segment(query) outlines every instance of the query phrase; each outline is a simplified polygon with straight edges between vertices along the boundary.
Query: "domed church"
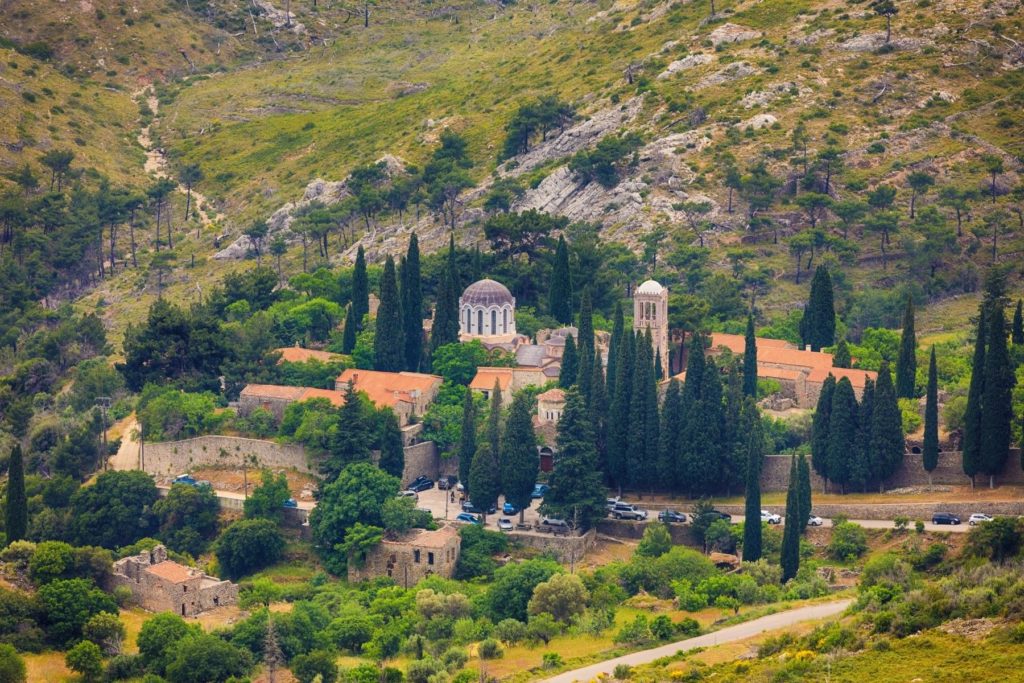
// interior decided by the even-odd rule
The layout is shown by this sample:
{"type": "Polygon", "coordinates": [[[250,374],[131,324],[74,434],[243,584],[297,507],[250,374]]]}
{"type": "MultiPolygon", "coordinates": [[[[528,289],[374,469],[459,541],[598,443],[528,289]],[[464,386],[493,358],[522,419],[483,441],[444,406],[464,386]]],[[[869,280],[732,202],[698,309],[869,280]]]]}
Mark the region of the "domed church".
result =
{"type": "Polygon", "coordinates": [[[489,347],[510,345],[514,348],[520,340],[515,327],[515,299],[507,288],[499,282],[489,279],[483,279],[472,284],[466,288],[459,300],[460,339],[464,341],[478,339],[489,347]]]}

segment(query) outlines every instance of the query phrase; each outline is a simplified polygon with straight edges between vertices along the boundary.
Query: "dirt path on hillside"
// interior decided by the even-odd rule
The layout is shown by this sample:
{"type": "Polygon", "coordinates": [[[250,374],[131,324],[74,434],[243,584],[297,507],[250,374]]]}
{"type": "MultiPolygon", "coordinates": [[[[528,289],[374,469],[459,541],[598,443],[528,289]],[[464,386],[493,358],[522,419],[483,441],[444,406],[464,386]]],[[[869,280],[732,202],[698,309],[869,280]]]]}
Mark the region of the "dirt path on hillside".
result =
{"type": "Polygon", "coordinates": [[[138,437],[140,426],[133,413],[117,423],[111,428],[111,432],[116,431],[120,433],[121,441],[118,453],[108,459],[108,469],[121,471],[138,469],[139,459],[139,444],[138,437]]]}

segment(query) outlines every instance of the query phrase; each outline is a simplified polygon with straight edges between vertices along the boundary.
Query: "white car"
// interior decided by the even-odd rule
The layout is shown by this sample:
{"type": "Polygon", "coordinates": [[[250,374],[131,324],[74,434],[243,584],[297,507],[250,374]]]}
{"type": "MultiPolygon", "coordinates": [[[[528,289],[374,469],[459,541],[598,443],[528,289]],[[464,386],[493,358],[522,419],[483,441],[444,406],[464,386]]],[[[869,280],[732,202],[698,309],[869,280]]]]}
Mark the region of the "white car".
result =
{"type": "Polygon", "coordinates": [[[975,513],[970,516],[969,521],[969,525],[974,526],[978,524],[986,522],[993,521],[993,517],[983,513],[975,513]]]}
{"type": "Polygon", "coordinates": [[[499,530],[504,532],[513,531],[513,525],[511,520],[507,518],[499,518],[497,525],[499,530]]]}
{"type": "Polygon", "coordinates": [[[771,512],[766,510],[761,510],[761,521],[772,525],[776,525],[782,523],[782,519],[780,515],[771,512]]]}
{"type": "Polygon", "coordinates": [[[823,520],[819,516],[812,514],[809,516],[808,523],[809,526],[823,526],[823,520]]]}

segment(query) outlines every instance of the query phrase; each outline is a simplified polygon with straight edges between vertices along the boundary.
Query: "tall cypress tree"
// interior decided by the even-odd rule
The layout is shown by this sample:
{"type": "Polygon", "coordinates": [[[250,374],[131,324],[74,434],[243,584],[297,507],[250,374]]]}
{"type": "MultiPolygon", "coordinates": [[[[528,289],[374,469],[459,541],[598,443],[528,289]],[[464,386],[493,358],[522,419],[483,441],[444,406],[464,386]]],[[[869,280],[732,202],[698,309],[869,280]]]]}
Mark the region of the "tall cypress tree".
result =
{"type": "Polygon", "coordinates": [[[799,546],[800,538],[800,530],[799,523],[793,523],[800,518],[800,505],[799,501],[797,460],[793,458],[791,462],[789,482],[787,491],[784,533],[780,556],[780,564],[782,568],[782,579],[783,583],[795,578],[799,570],[800,556],[799,546]]]}
{"type": "Polygon", "coordinates": [[[916,353],[917,345],[915,328],[913,300],[908,297],[906,309],[904,314],[899,353],[896,366],[896,398],[914,398],[915,394],[916,370],[916,353]]]}
{"type": "Polygon", "coordinates": [[[12,449],[9,459],[8,470],[7,495],[5,513],[5,525],[7,541],[9,543],[25,539],[28,519],[27,500],[25,489],[23,456],[20,444],[16,443],[12,449]]]}
{"type": "Polygon", "coordinates": [[[972,364],[972,372],[964,418],[962,453],[962,465],[964,473],[971,478],[973,488],[975,481],[975,477],[981,467],[981,456],[980,452],[981,440],[982,401],[985,386],[986,326],[985,305],[979,309],[979,318],[972,364]]]}
{"type": "Polygon", "coordinates": [[[878,462],[876,452],[872,447],[872,435],[875,398],[875,382],[870,378],[866,378],[859,409],[859,427],[857,444],[851,447],[851,453],[857,458],[858,472],[857,481],[865,492],[867,482],[873,478],[873,473],[881,470],[883,466],[878,462]]]}
{"type": "Polygon", "coordinates": [[[502,399],[500,385],[497,379],[496,379],[491,393],[486,434],[489,447],[495,458],[499,457],[500,451],[501,415],[502,399]]]}
{"type": "Polygon", "coordinates": [[[597,455],[594,446],[594,435],[587,408],[576,389],[566,391],[566,405],[558,424],[557,442],[558,454],[549,481],[550,488],[540,508],[543,514],[558,517],[575,524],[582,529],[587,529],[606,515],[606,494],[602,479],[603,475],[597,466],[597,455]]]}
{"type": "Polygon", "coordinates": [[[882,361],[875,386],[871,420],[871,435],[872,467],[871,478],[878,481],[880,490],[884,488],[885,481],[894,474],[901,464],[905,453],[905,440],[902,425],[902,415],[891,378],[887,361],[882,361]]]}
{"type": "Polygon", "coordinates": [[[607,460],[607,418],[609,407],[609,400],[606,389],[603,369],[600,354],[595,349],[594,360],[592,364],[593,372],[591,386],[591,392],[590,415],[598,458],[598,464],[601,471],[605,471],[607,460]]]}
{"type": "Polygon", "coordinates": [[[840,368],[850,368],[852,365],[852,360],[848,345],[845,338],[841,338],[837,343],[833,357],[833,367],[840,368]]]}
{"type": "Polygon", "coordinates": [[[660,348],[655,349],[654,366],[654,377],[657,382],[660,382],[664,377],[664,363],[660,353],[660,348]]]}
{"type": "Polygon", "coordinates": [[[550,315],[562,324],[571,324],[573,315],[572,296],[572,286],[569,262],[569,252],[564,236],[560,236],[556,249],[550,283],[548,301],[550,315]]]}
{"type": "Polygon", "coordinates": [[[797,469],[798,473],[798,498],[800,506],[800,533],[803,534],[807,527],[812,509],[812,491],[810,477],[810,467],[807,459],[805,455],[801,454],[798,457],[797,469]]]}
{"type": "Polygon", "coordinates": [[[981,435],[979,453],[979,470],[988,475],[990,488],[994,488],[994,477],[1003,471],[1008,455],[1011,437],[1012,407],[1012,390],[1015,383],[1014,373],[1008,351],[1005,318],[1001,302],[996,301],[991,304],[989,315],[989,328],[984,367],[984,388],[981,404],[981,435]]]}
{"type": "Polygon", "coordinates": [[[465,487],[468,487],[471,464],[477,448],[476,431],[476,408],[472,390],[467,387],[465,391],[463,406],[463,413],[460,438],[458,450],[459,458],[459,478],[465,487]]]}
{"type": "Polygon", "coordinates": [[[402,435],[397,417],[393,411],[384,407],[381,421],[379,438],[380,446],[380,459],[378,464],[381,469],[395,477],[401,478],[404,471],[404,451],[402,435]]]}
{"type": "Polygon", "coordinates": [[[1024,301],[1018,299],[1012,322],[1011,335],[1011,339],[1014,346],[1020,345],[1024,344],[1024,311],[1021,310],[1024,305],[1024,301]]]}
{"type": "Polygon", "coordinates": [[[763,458],[763,438],[760,425],[756,424],[748,433],[746,447],[747,454],[746,465],[745,518],[743,544],[743,560],[749,562],[757,561],[762,555],[762,530],[760,518],[761,500],[760,478],[763,458]]]}
{"type": "Polygon", "coordinates": [[[832,346],[835,341],[835,316],[833,287],[831,277],[826,266],[818,265],[812,280],[809,299],[800,324],[801,337],[804,344],[810,346],[812,351],[820,351],[821,347],[832,346]]]}
{"type": "Polygon", "coordinates": [[[757,395],[757,353],[753,314],[749,313],[748,318],[745,339],[745,343],[743,363],[743,394],[756,399],[757,395]]]}
{"type": "Polygon", "coordinates": [[[530,505],[539,467],[539,459],[532,419],[532,414],[530,401],[525,394],[520,394],[513,399],[501,444],[501,487],[506,501],[520,510],[520,524],[524,521],[525,509],[530,505]]]}
{"type": "MultiPolygon", "coordinates": [[[[707,359],[704,369],[700,397],[696,404],[696,416],[689,435],[690,445],[688,452],[688,478],[701,494],[724,490],[726,483],[719,480],[720,465],[726,446],[722,437],[724,422],[722,399],[722,386],[719,371],[713,359],[707,359]]],[[[687,383],[691,382],[688,375],[687,383]]]]}
{"type": "Polygon", "coordinates": [[[812,465],[814,469],[824,480],[826,490],[831,477],[829,469],[829,431],[832,401],[836,383],[833,375],[829,374],[823,383],[812,422],[812,465]]]}
{"type": "Polygon", "coordinates": [[[402,370],[405,362],[404,323],[399,293],[396,281],[395,265],[392,258],[388,256],[385,263],[380,286],[380,303],[377,313],[374,342],[374,351],[375,369],[379,371],[397,372],[402,370]]]}
{"type": "Polygon", "coordinates": [[[330,454],[321,464],[321,470],[324,474],[327,483],[333,481],[346,465],[358,462],[370,461],[370,445],[373,441],[372,428],[367,408],[359,394],[355,391],[354,382],[350,382],[346,387],[343,394],[344,402],[339,411],[338,428],[332,433],[330,445],[330,454]]]}
{"type": "Polygon", "coordinates": [[[566,337],[565,347],[562,358],[559,379],[559,386],[563,388],[568,388],[573,385],[576,384],[579,366],[575,340],[571,334],[566,337]]]}
{"type": "Polygon", "coordinates": [[[650,433],[650,426],[647,422],[647,395],[649,386],[653,388],[653,361],[651,355],[652,351],[649,338],[638,334],[636,343],[635,367],[632,379],[632,398],[629,421],[629,441],[627,465],[627,476],[630,486],[639,491],[651,483],[648,465],[656,464],[656,460],[648,460],[648,437],[650,433]]]}
{"type": "Polygon", "coordinates": [[[358,248],[353,274],[352,285],[352,300],[353,314],[356,324],[356,331],[360,330],[363,323],[364,316],[369,313],[369,285],[364,251],[361,244],[358,248]]]}
{"type": "Polygon", "coordinates": [[[616,367],[615,394],[612,398],[608,423],[607,437],[608,449],[607,455],[608,475],[612,484],[618,487],[620,493],[627,481],[629,444],[629,421],[631,400],[633,369],[633,355],[634,335],[628,331],[623,337],[618,349],[616,367]]]}
{"type": "Polygon", "coordinates": [[[471,500],[480,509],[484,511],[483,515],[486,520],[486,510],[495,505],[502,489],[501,474],[502,470],[500,432],[501,395],[499,383],[496,381],[492,391],[487,427],[487,441],[478,447],[469,470],[469,488],[471,500]]]}
{"type": "Polygon", "coordinates": [[[683,420],[681,391],[679,381],[671,379],[667,388],[662,407],[658,465],[657,469],[659,481],[662,486],[674,494],[679,484],[676,478],[678,470],[678,461],[681,445],[680,439],[683,420]]]}
{"type": "Polygon", "coordinates": [[[606,390],[608,397],[612,399],[615,395],[616,367],[619,349],[621,345],[624,334],[624,318],[621,301],[617,301],[615,307],[613,315],[613,325],[608,352],[606,390]]]}
{"type": "Polygon", "coordinates": [[[722,413],[722,446],[720,451],[718,485],[729,495],[745,486],[745,475],[747,455],[746,445],[748,432],[757,424],[756,405],[753,398],[743,395],[743,378],[738,367],[734,364],[729,366],[724,387],[724,397],[722,413]]]}
{"type": "Polygon", "coordinates": [[[447,267],[439,285],[431,333],[430,345],[431,353],[440,346],[459,341],[459,333],[458,302],[460,294],[460,279],[457,266],[454,235],[450,239],[447,267]]]}
{"type": "Polygon", "coordinates": [[[357,342],[358,323],[356,319],[355,307],[354,302],[347,307],[342,340],[342,352],[346,354],[352,353],[357,342]]]}
{"type": "Polygon", "coordinates": [[[578,389],[589,409],[592,400],[591,391],[595,345],[592,317],[592,308],[590,291],[588,286],[582,293],[578,329],[578,355],[579,361],[577,377],[578,389]]]}
{"type": "Polygon", "coordinates": [[[930,354],[924,423],[923,455],[923,466],[929,477],[929,485],[932,485],[932,473],[937,466],[939,453],[938,416],[937,375],[936,356],[934,345],[930,354]]]}
{"type": "Polygon", "coordinates": [[[405,338],[405,368],[410,371],[418,372],[423,356],[423,300],[420,255],[417,235],[412,233],[402,270],[402,283],[401,296],[405,338]]]}
{"type": "Polygon", "coordinates": [[[851,458],[852,446],[857,443],[858,429],[858,406],[853,388],[848,378],[843,377],[836,383],[829,422],[828,470],[833,483],[839,484],[845,493],[847,484],[854,482],[853,477],[859,476],[858,457],[851,458]]]}
{"type": "Polygon", "coordinates": [[[651,360],[645,373],[644,389],[641,396],[644,407],[644,423],[645,427],[644,442],[645,457],[643,468],[643,476],[648,487],[653,491],[657,481],[657,465],[660,442],[660,420],[657,383],[654,359],[650,357],[650,350],[653,346],[649,329],[645,335],[644,346],[648,349],[645,354],[651,360]]]}

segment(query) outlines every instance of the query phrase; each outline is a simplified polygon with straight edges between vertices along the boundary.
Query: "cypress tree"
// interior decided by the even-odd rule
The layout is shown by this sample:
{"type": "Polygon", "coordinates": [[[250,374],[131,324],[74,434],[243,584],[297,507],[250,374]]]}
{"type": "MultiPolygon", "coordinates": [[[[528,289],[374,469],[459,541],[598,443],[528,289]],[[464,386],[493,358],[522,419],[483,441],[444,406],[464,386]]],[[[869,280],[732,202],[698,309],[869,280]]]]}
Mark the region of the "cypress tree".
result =
{"type": "Polygon", "coordinates": [[[800,533],[803,534],[807,527],[812,509],[812,491],[810,477],[810,467],[807,459],[805,455],[799,454],[797,468],[799,481],[798,484],[798,498],[800,506],[800,533]]]}
{"type": "Polygon", "coordinates": [[[638,491],[650,484],[648,465],[653,465],[657,460],[648,461],[648,438],[650,427],[647,422],[647,395],[649,386],[653,387],[653,364],[649,337],[638,335],[632,381],[632,400],[630,408],[627,468],[627,478],[631,487],[638,491]]]}
{"type": "MultiPolygon", "coordinates": [[[[644,408],[644,423],[645,427],[644,442],[645,457],[643,469],[647,485],[653,492],[657,479],[657,465],[660,441],[660,419],[657,384],[654,360],[652,358],[645,373],[644,389],[642,393],[642,397],[644,408]]],[[[644,344],[648,350],[645,355],[649,358],[652,341],[649,329],[645,336],[644,344]]]]}
{"type": "Polygon", "coordinates": [[[679,483],[676,478],[678,467],[678,459],[681,446],[680,439],[683,420],[681,391],[679,382],[674,379],[670,379],[662,406],[661,425],[659,436],[659,454],[657,471],[659,480],[662,486],[674,494],[679,483]]]}
{"type": "Polygon", "coordinates": [[[564,236],[560,236],[556,249],[550,282],[548,302],[550,315],[561,324],[571,324],[573,315],[572,296],[572,286],[569,262],[568,248],[564,236]]]}
{"type": "Polygon", "coordinates": [[[430,346],[431,352],[435,351],[439,346],[459,341],[458,301],[460,294],[460,281],[455,252],[454,235],[450,239],[447,267],[441,279],[437,296],[431,333],[430,346]]]}
{"type": "Polygon", "coordinates": [[[845,338],[841,338],[837,344],[835,350],[833,357],[833,367],[840,368],[848,368],[852,367],[852,360],[848,345],[845,338]]]}
{"type": "Polygon", "coordinates": [[[576,384],[579,364],[577,354],[575,340],[572,335],[568,335],[566,339],[561,365],[559,377],[559,387],[566,389],[575,384],[576,384]]]}
{"type": "Polygon", "coordinates": [[[382,409],[379,440],[380,444],[380,459],[378,464],[381,469],[395,477],[402,478],[404,470],[404,450],[401,429],[396,415],[390,408],[382,409]]]}
{"type": "Polygon", "coordinates": [[[843,377],[836,383],[829,422],[828,468],[832,482],[839,484],[845,493],[846,486],[860,473],[856,456],[850,452],[857,442],[858,430],[858,407],[854,391],[848,378],[843,377]]]}
{"type": "Polygon", "coordinates": [[[589,409],[592,400],[591,391],[595,345],[592,317],[592,307],[589,287],[584,289],[581,300],[578,329],[578,354],[579,362],[577,376],[578,389],[589,409]]]}
{"type": "Polygon", "coordinates": [[[756,399],[757,395],[757,353],[753,314],[751,313],[748,317],[745,339],[745,344],[743,362],[743,394],[756,399]]]}
{"type": "Polygon", "coordinates": [[[634,335],[626,332],[619,346],[616,367],[615,394],[612,398],[608,423],[607,436],[608,449],[607,453],[608,475],[612,483],[621,491],[626,482],[628,470],[629,436],[629,422],[633,369],[633,353],[634,335]]]}
{"type": "Polygon", "coordinates": [[[364,251],[361,244],[358,248],[352,279],[352,300],[353,314],[356,324],[356,331],[361,329],[365,315],[369,314],[369,285],[364,251]]]}
{"type": "Polygon", "coordinates": [[[605,471],[607,459],[607,417],[609,406],[609,401],[605,385],[605,381],[600,354],[595,351],[593,364],[593,373],[591,385],[591,393],[590,416],[594,434],[599,466],[602,472],[605,471]]]}
{"type": "Polygon", "coordinates": [[[502,399],[500,385],[497,378],[491,393],[486,434],[489,447],[495,458],[499,457],[500,451],[501,415],[502,399]]]}
{"type": "Polygon", "coordinates": [[[492,391],[487,427],[487,441],[478,447],[469,470],[469,488],[471,500],[483,513],[485,520],[487,509],[495,505],[502,490],[500,475],[502,471],[500,434],[501,392],[497,380],[492,391]]]}
{"type": "Polygon", "coordinates": [[[624,334],[624,318],[621,301],[617,301],[615,307],[613,315],[613,325],[608,352],[607,368],[606,391],[609,398],[613,398],[615,394],[616,366],[619,349],[621,345],[624,334]]]}
{"type": "Polygon", "coordinates": [[[334,480],[346,465],[358,462],[366,462],[370,460],[370,445],[373,441],[372,429],[367,407],[354,387],[355,382],[349,382],[344,391],[344,402],[339,411],[337,427],[331,437],[330,454],[321,464],[321,469],[328,483],[334,480]]]}
{"type": "Polygon", "coordinates": [[[866,378],[859,409],[859,427],[857,444],[851,447],[851,453],[857,456],[858,474],[857,480],[865,492],[867,482],[882,468],[878,460],[876,452],[872,447],[872,435],[875,398],[875,383],[870,378],[866,378]]]}
{"type": "Polygon", "coordinates": [[[466,387],[463,404],[463,414],[458,452],[459,458],[459,480],[468,488],[470,467],[477,448],[476,439],[476,408],[472,390],[466,387]]]}
{"type": "Polygon", "coordinates": [[[981,466],[980,446],[981,440],[982,398],[984,392],[986,343],[985,309],[983,305],[979,312],[979,319],[972,365],[972,372],[964,418],[962,453],[962,465],[964,473],[971,478],[973,488],[975,481],[975,477],[981,466]]]}
{"type": "Polygon", "coordinates": [[[828,269],[820,264],[816,270],[812,280],[809,300],[800,324],[802,342],[810,347],[812,351],[819,351],[823,347],[834,345],[835,338],[835,321],[834,298],[832,282],[828,269]]]}
{"type": "Polygon", "coordinates": [[[689,452],[690,467],[688,477],[702,494],[724,489],[724,482],[719,481],[720,462],[725,446],[722,436],[723,426],[722,385],[717,367],[713,359],[708,359],[704,369],[700,397],[696,404],[696,420],[693,424],[690,436],[691,448],[689,452]]]}
{"type": "Polygon", "coordinates": [[[346,354],[352,353],[357,341],[358,324],[355,314],[355,307],[354,302],[347,307],[342,340],[342,352],[346,354]]]}
{"type": "Polygon", "coordinates": [[[871,477],[879,482],[880,490],[884,489],[884,482],[896,472],[902,462],[905,452],[905,442],[902,424],[902,415],[891,378],[888,363],[883,361],[880,368],[875,386],[871,422],[872,426],[870,446],[873,456],[871,477]]]}
{"type": "Polygon", "coordinates": [[[558,454],[549,481],[550,488],[541,507],[542,513],[562,518],[584,530],[606,516],[606,494],[602,479],[603,475],[597,466],[597,455],[594,446],[594,435],[587,408],[576,389],[569,389],[566,393],[566,405],[558,424],[557,435],[558,454]]]}
{"type": "Polygon", "coordinates": [[[1020,345],[1024,344],[1024,311],[1021,310],[1024,303],[1019,299],[1014,313],[1012,324],[1011,339],[1014,346],[1020,345]]]}
{"type": "Polygon", "coordinates": [[[501,484],[505,500],[520,510],[520,524],[524,521],[524,511],[530,505],[539,467],[539,458],[532,420],[531,402],[523,393],[513,399],[501,444],[501,484]]]}
{"type": "Polygon", "coordinates": [[[743,378],[736,364],[732,364],[729,368],[724,389],[724,399],[722,409],[722,438],[721,455],[719,462],[718,484],[728,495],[744,487],[747,455],[747,438],[749,431],[757,425],[756,405],[752,397],[745,397],[743,393],[743,378]]]}
{"type": "Polygon", "coordinates": [[[699,400],[703,384],[706,364],[703,342],[699,334],[694,334],[691,339],[688,351],[686,374],[683,390],[684,397],[689,397],[693,400],[699,400]]]}
{"type": "Polygon", "coordinates": [[[932,473],[937,466],[939,453],[938,417],[937,376],[936,357],[934,345],[930,354],[924,423],[923,456],[923,466],[929,477],[929,485],[932,485],[932,473]]]}
{"type": "Polygon", "coordinates": [[[592,388],[594,364],[594,350],[592,346],[587,346],[580,344],[576,347],[577,366],[575,376],[575,383],[582,397],[589,408],[592,402],[592,388]]]}
{"type": "Polygon", "coordinates": [[[585,287],[582,293],[580,307],[578,329],[578,344],[582,355],[582,348],[585,346],[591,349],[591,354],[595,348],[594,335],[592,301],[589,287],[585,287]]]}
{"type": "Polygon", "coordinates": [[[915,394],[916,370],[916,352],[917,346],[914,317],[914,308],[912,299],[908,298],[906,309],[904,314],[899,353],[896,366],[896,384],[895,388],[897,398],[914,398],[915,394]]]}
{"type": "Polygon", "coordinates": [[[831,477],[829,469],[829,432],[832,401],[836,384],[834,376],[829,374],[823,383],[812,422],[812,467],[825,482],[825,489],[827,492],[828,482],[831,477]]]}
{"type": "Polygon", "coordinates": [[[780,559],[780,563],[782,570],[782,582],[784,583],[796,577],[799,568],[800,556],[799,544],[800,540],[800,530],[798,522],[793,524],[793,520],[799,520],[800,514],[800,508],[798,488],[798,477],[797,461],[794,457],[791,461],[789,482],[786,501],[785,524],[780,559]]]}
{"type": "Polygon", "coordinates": [[[656,382],[660,382],[664,377],[664,369],[663,360],[660,354],[660,348],[655,350],[654,365],[654,377],[656,382]]]}
{"type": "Polygon", "coordinates": [[[994,488],[994,477],[1003,471],[1008,455],[1011,440],[1012,404],[1012,390],[1015,383],[1014,373],[1008,351],[1005,318],[1001,302],[992,302],[989,314],[989,329],[984,367],[984,388],[981,404],[981,433],[979,453],[979,470],[989,476],[989,488],[994,488]]]}
{"type": "Polygon", "coordinates": [[[405,369],[415,372],[419,370],[423,355],[423,300],[420,255],[417,235],[413,232],[402,268],[402,282],[401,297],[405,337],[405,369]]]}
{"type": "Polygon", "coordinates": [[[763,456],[763,438],[759,424],[753,427],[747,436],[746,451],[746,471],[745,516],[743,546],[743,560],[749,562],[757,561],[762,555],[762,530],[760,518],[761,500],[760,478],[763,456]]]}
{"type": "Polygon", "coordinates": [[[403,329],[404,322],[396,279],[394,260],[388,255],[385,263],[380,286],[380,303],[377,313],[374,342],[375,369],[379,371],[397,372],[403,369],[405,361],[405,349],[403,329]]]}
{"type": "Polygon", "coordinates": [[[27,500],[25,489],[23,456],[20,444],[15,443],[9,456],[7,491],[5,514],[5,525],[7,541],[9,543],[25,539],[28,519],[27,500]]]}

